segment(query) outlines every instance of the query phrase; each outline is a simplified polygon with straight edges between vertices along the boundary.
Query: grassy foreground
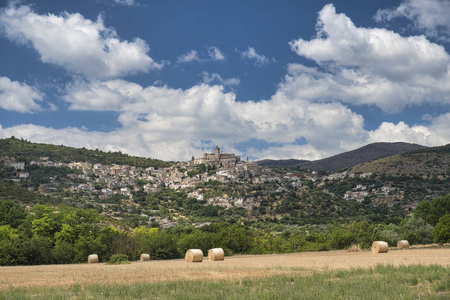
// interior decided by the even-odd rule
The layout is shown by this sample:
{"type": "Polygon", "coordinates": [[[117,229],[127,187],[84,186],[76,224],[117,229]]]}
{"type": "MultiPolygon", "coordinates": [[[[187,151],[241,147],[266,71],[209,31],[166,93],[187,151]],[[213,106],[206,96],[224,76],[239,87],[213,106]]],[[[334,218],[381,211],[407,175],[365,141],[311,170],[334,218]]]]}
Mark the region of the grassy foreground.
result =
{"type": "Polygon", "coordinates": [[[373,268],[365,269],[317,271],[309,275],[301,275],[295,274],[295,268],[293,275],[270,276],[262,279],[248,278],[237,280],[205,281],[197,281],[181,280],[172,282],[152,283],[139,283],[124,285],[90,285],[82,286],[78,284],[69,287],[20,289],[16,288],[0,291],[0,299],[145,299],[450,299],[450,271],[448,267],[433,265],[429,266],[417,265],[395,267],[390,265],[378,265],[373,268]]]}

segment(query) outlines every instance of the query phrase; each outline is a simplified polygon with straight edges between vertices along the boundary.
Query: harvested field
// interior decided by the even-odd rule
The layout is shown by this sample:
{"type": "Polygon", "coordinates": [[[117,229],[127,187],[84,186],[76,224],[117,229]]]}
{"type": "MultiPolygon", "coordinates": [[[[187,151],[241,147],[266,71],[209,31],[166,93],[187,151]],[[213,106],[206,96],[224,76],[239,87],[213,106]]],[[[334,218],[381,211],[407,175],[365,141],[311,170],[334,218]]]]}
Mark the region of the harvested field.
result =
{"type": "Polygon", "coordinates": [[[195,264],[186,263],[184,259],[160,261],[140,262],[134,262],[124,265],[88,264],[54,265],[7,267],[1,267],[0,274],[0,289],[4,290],[13,287],[23,288],[32,287],[50,287],[98,284],[128,284],[138,282],[153,282],[187,280],[213,280],[255,278],[260,278],[274,275],[289,274],[305,275],[315,271],[336,269],[369,268],[381,264],[397,266],[402,265],[440,265],[446,267],[450,266],[450,248],[427,249],[394,250],[384,253],[375,255],[368,251],[356,252],[338,251],[269,255],[229,256],[225,261],[205,261],[195,264]]]}

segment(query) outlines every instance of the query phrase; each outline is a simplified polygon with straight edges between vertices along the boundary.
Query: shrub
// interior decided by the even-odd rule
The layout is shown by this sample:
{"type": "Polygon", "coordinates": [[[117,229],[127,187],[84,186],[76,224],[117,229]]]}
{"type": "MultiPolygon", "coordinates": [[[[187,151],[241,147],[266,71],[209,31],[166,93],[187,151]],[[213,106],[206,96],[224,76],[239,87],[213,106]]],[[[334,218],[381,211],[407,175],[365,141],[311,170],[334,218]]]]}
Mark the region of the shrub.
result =
{"type": "Polygon", "coordinates": [[[450,214],[447,214],[442,217],[439,220],[438,224],[434,227],[433,234],[435,242],[450,242],[450,214]]]}
{"type": "Polygon", "coordinates": [[[114,254],[116,255],[112,255],[109,262],[107,264],[111,265],[118,264],[126,264],[130,263],[127,255],[119,254],[114,254]]]}

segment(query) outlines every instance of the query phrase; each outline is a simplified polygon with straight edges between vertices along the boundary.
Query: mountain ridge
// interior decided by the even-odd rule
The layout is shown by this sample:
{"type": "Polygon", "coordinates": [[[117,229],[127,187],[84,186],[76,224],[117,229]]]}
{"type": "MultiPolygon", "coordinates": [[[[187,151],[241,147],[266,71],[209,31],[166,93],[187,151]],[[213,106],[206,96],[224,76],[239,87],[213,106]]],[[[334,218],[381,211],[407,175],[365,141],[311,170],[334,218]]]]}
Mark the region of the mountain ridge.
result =
{"type": "Polygon", "coordinates": [[[304,169],[327,171],[336,171],[349,168],[360,164],[387,157],[391,156],[424,149],[429,147],[411,143],[397,142],[392,143],[384,142],[379,142],[377,143],[372,143],[354,150],[349,151],[326,158],[318,160],[312,161],[292,159],[282,160],[271,160],[269,159],[256,161],[260,166],[267,167],[296,167],[304,169]]]}

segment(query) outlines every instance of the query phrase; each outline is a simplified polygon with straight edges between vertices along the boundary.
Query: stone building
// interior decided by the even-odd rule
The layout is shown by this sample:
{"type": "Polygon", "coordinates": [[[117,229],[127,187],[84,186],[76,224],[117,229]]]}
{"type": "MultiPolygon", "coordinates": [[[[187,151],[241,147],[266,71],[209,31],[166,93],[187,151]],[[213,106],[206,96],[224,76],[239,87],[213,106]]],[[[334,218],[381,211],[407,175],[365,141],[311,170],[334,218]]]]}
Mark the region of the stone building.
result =
{"type": "Polygon", "coordinates": [[[233,153],[223,153],[217,145],[214,152],[215,153],[204,153],[202,158],[196,158],[192,157],[191,161],[189,163],[190,166],[193,166],[201,164],[217,164],[217,165],[221,164],[224,166],[230,165],[234,165],[239,162],[240,162],[240,156],[238,156],[233,153]]]}

